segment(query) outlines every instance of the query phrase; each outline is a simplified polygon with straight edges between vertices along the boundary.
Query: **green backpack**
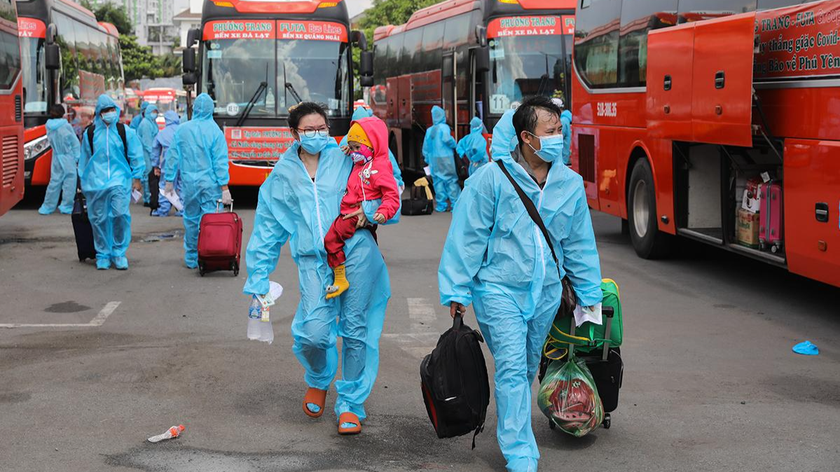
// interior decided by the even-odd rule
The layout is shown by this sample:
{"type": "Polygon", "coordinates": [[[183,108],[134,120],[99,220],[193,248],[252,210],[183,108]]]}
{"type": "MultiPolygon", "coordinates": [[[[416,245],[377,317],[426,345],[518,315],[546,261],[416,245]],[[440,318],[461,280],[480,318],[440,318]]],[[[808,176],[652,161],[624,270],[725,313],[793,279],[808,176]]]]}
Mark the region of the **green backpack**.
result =
{"type": "MultiPolygon", "coordinates": [[[[559,360],[566,356],[569,344],[575,345],[575,351],[587,354],[603,348],[605,337],[605,323],[598,325],[588,322],[572,330],[575,316],[568,316],[562,319],[555,320],[548,335],[544,348],[544,355],[551,360],[559,360]]],[[[623,339],[623,323],[618,283],[611,279],[603,279],[601,287],[603,294],[602,307],[612,307],[614,311],[614,316],[611,324],[610,347],[620,347],[623,339]]]]}

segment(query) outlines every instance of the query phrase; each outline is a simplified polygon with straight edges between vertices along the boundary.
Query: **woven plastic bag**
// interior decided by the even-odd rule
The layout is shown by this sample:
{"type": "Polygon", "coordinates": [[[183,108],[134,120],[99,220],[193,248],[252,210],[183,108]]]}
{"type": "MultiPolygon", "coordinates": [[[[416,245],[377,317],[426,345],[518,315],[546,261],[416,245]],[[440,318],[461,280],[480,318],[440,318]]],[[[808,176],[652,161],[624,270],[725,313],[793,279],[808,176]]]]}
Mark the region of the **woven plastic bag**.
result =
{"type": "Polygon", "coordinates": [[[582,437],[596,429],[604,420],[604,409],[593,378],[583,359],[573,357],[568,361],[555,361],[550,364],[540,387],[538,398],[538,404],[543,413],[563,431],[576,437],[582,437]]]}

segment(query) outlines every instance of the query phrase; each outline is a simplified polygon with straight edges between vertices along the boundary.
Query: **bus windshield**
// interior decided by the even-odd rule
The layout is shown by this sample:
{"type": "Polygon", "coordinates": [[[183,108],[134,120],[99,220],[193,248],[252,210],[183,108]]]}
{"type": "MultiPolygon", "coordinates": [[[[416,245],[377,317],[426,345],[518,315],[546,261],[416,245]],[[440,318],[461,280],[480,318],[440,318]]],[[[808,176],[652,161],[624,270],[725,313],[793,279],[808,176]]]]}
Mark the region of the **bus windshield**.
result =
{"type": "Polygon", "coordinates": [[[47,89],[46,70],[44,62],[44,47],[45,39],[41,38],[19,38],[20,43],[23,77],[23,87],[25,94],[25,106],[24,111],[27,113],[46,113],[48,100],[47,89]]]}
{"type": "Polygon", "coordinates": [[[234,117],[240,115],[263,81],[267,83],[267,88],[256,100],[249,116],[270,118],[288,115],[288,108],[302,101],[314,101],[324,104],[332,116],[345,116],[349,111],[349,100],[347,43],[314,40],[214,39],[204,43],[203,88],[215,101],[215,113],[234,117]]]}
{"type": "Polygon", "coordinates": [[[540,95],[567,100],[566,93],[567,71],[571,61],[572,35],[547,35],[545,36],[514,36],[494,38],[489,40],[491,64],[490,73],[490,113],[499,114],[516,105],[525,97],[532,95],[540,95]]]}

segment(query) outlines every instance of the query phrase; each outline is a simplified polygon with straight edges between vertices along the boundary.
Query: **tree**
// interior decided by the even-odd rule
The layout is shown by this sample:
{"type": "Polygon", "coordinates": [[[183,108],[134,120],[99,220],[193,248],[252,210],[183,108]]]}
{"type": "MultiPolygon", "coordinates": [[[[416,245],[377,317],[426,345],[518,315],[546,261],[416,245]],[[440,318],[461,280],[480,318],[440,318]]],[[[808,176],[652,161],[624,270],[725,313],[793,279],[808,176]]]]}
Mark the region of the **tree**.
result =
{"type": "Polygon", "coordinates": [[[119,41],[122,54],[124,75],[126,83],[146,77],[153,79],[160,76],[161,69],[158,58],[154,56],[150,47],[138,45],[136,36],[130,35],[120,35],[119,41]]]}
{"type": "Polygon", "coordinates": [[[134,33],[132,24],[124,10],[120,9],[113,4],[109,3],[105,3],[97,7],[93,6],[89,0],[82,1],[83,6],[93,11],[98,21],[107,22],[113,24],[121,35],[131,35],[134,33]]]}

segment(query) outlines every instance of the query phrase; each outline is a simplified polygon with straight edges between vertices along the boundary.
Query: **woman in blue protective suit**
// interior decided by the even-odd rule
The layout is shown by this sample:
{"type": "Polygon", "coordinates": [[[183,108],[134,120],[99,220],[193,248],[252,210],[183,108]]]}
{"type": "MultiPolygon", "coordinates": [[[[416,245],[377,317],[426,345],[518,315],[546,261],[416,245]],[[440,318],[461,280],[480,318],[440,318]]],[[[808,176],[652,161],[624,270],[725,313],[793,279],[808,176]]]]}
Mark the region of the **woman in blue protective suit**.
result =
{"type": "Polygon", "coordinates": [[[77,179],[76,164],[79,158],[80,142],[71,125],[64,117],[64,107],[59,104],[55,104],[50,107],[50,118],[46,124],[47,135],[53,152],[52,157],[50,181],[47,187],[43,204],[38,211],[40,215],[48,215],[53,213],[59,203],[59,196],[61,196],[61,204],[58,208],[61,214],[71,214],[73,207],[77,179]]]}
{"type": "MultiPolygon", "coordinates": [[[[163,130],[159,132],[155,138],[152,150],[151,161],[153,170],[159,178],[162,173],[162,168],[165,162],[166,155],[180,124],[180,116],[173,110],[168,110],[164,115],[166,126],[163,130]]],[[[158,209],[152,212],[152,216],[161,217],[168,217],[172,206],[168,199],[161,195],[158,209]]],[[[165,191],[165,179],[160,179],[159,186],[159,190],[161,194],[165,191]]],[[[178,195],[181,196],[180,183],[176,176],[174,183],[178,195]]],[[[177,212],[176,216],[181,216],[181,212],[177,212]]]]}
{"type": "Polygon", "coordinates": [[[144,101],[141,105],[139,113],[135,116],[133,118],[130,124],[131,129],[138,131],[139,127],[143,120],[145,111],[149,105],[149,102],[144,101]]]}
{"type": "MultiPolygon", "coordinates": [[[[138,127],[137,133],[143,148],[144,159],[147,172],[152,171],[152,157],[154,142],[159,130],[156,120],[158,115],[158,110],[156,106],[151,104],[146,107],[143,118],[138,127]]],[[[149,186],[149,178],[148,174],[143,177],[143,184],[144,190],[143,194],[144,204],[149,204],[151,197],[149,186]]]]}
{"type": "Polygon", "coordinates": [[[327,116],[322,106],[304,101],[290,112],[289,123],[296,141],[278,162],[260,190],[253,231],[246,252],[248,278],[243,290],[245,294],[261,296],[269,294],[269,277],[275,269],[282,248],[288,241],[292,257],[298,268],[301,297],[291,329],[294,340],[293,351],[305,369],[304,379],[308,387],[302,403],[304,414],[319,418],[324,412],[327,392],[337,373],[339,355],[335,338],[342,337],[342,377],[335,382],[337,396],[334,409],[340,434],[359,434],[366,415],[364,404],[370,393],[377,375],[379,362],[379,342],[390,292],[388,271],[361,210],[345,217],[359,216],[358,230],[353,237],[345,242],[346,266],[350,288],[337,299],[326,300],[326,287],[332,283],[332,274],[324,247],[324,237],[332,222],[336,219],[353,163],[340,149],[329,135],[327,116]]]}
{"type": "Polygon", "coordinates": [[[164,167],[165,193],[173,191],[176,178],[180,177],[184,208],[183,217],[185,231],[184,242],[186,266],[191,269],[198,268],[198,235],[201,218],[204,214],[216,211],[218,199],[225,205],[232,204],[232,197],[228,188],[229,178],[228,148],[224,134],[213,119],[214,102],[207,93],[202,93],[196,98],[193,108],[193,119],[179,126],[165,157],[164,167]]]}
{"type": "Polygon", "coordinates": [[[602,300],[599,258],[581,176],[562,164],[560,109],[544,96],[525,99],[516,112],[508,111],[495,127],[491,152],[494,160],[500,160],[524,191],[535,203],[552,239],[561,266],[559,272],[542,233],[530,217],[511,183],[496,162],[484,166],[466,181],[465,189],[455,210],[439,267],[439,285],[442,304],[449,306],[452,315],[465,312],[465,307],[473,304],[478,323],[495,361],[495,391],[497,410],[497,438],[510,472],[537,471],[539,454],[531,426],[531,385],[537,373],[543,344],[560,305],[562,292],[561,278],[568,274],[581,305],[596,308],[602,300]]]}
{"type": "Polygon", "coordinates": [[[470,133],[459,141],[456,150],[459,156],[465,157],[470,161],[469,170],[469,176],[473,175],[478,169],[489,161],[487,151],[487,141],[483,134],[484,127],[480,117],[475,117],[471,120],[470,127],[470,133]]]}
{"type": "Polygon", "coordinates": [[[433,125],[426,132],[423,144],[422,151],[425,161],[429,165],[435,191],[436,211],[441,212],[454,208],[461,192],[454,157],[454,151],[457,145],[451,134],[451,130],[446,121],[445,110],[435,105],[432,109],[432,117],[433,125]],[[447,208],[447,200],[451,206],[447,208]]]}
{"type": "Polygon", "coordinates": [[[131,189],[142,190],[141,178],[145,173],[141,143],[133,130],[125,126],[126,143],[122,141],[118,128],[120,109],[110,97],[104,94],[98,98],[95,111],[92,150],[86,132],[83,136],[78,169],[82,190],[86,198],[97,257],[97,270],[108,270],[112,261],[118,270],[128,269],[128,261],[125,255],[131,239],[131,218],[129,210],[131,189]]]}

